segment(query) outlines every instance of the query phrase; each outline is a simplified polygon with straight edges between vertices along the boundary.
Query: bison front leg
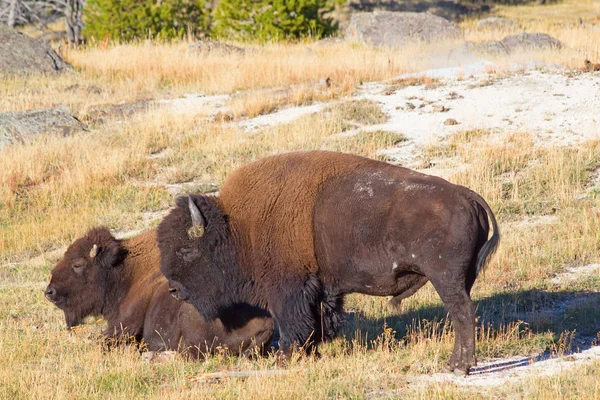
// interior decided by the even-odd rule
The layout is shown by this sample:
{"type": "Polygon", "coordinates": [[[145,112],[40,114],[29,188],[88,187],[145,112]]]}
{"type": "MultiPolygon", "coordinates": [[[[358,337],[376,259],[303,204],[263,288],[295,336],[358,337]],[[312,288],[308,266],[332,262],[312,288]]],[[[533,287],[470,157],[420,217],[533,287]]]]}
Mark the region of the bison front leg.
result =
{"type": "Polygon", "coordinates": [[[233,349],[238,350],[239,354],[245,357],[252,357],[254,354],[265,355],[270,351],[273,337],[274,327],[274,321],[270,316],[267,318],[255,318],[249,321],[243,328],[236,332],[236,336],[240,336],[238,340],[237,349],[232,345],[228,346],[233,349]]]}
{"type": "Polygon", "coordinates": [[[282,282],[278,290],[278,294],[270,299],[269,303],[271,311],[278,323],[280,332],[279,347],[284,358],[289,357],[295,348],[301,347],[308,353],[314,350],[320,339],[318,320],[318,303],[321,293],[320,283],[316,277],[312,276],[301,282],[282,282]]]}
{"type": "Polygon", "coordinates": [[[457,374],[465,375],[469,373],[470,368],[476,364],[475,351],[475,316],[474,307],[470,297],[465,287],[464,280],[454,280],[447,276],[440,279],[433,278],[431,281],[442,300],[449,313],[454,325],[455,333],[455,342],[453,351],[448,364],[449,370],[457,374]]]}
{"type": "Polygon", "coordinates": [[[137,335],[121,325],[117,326],[113,326],[106,329],[103,333],[103,346],[106,350],[110,350],[115,347],[121,345],[139,344],[142,338],[139,332],[137,335]]]}
{"type": "Polygon", "coordinates": [[[271,344],[273,337],[273,325],[271,325],[270,329],[265,329],[258,332],[254,335],[248,343],[244,343],[241,349],[240,354],[241,356],[250,358],[255,355],[266,356],[271,349],[271,344]]]}

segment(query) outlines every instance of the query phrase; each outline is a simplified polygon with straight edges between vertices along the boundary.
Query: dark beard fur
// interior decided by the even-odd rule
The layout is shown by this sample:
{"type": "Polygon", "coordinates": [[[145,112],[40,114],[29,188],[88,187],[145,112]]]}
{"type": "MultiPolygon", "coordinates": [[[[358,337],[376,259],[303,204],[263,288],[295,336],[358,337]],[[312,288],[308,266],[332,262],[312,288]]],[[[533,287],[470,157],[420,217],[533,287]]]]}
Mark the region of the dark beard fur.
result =
{"type": "Polygon", "coordinates": [[[67,327],[67,329],[70,329],[76,326],[80,325],[83,320],[80,316],[74,313],[70,313],[66,310],[62,310],[64,311],[65,320],[67,327]]]}
{"type": "Polygon", "coordinates": [[[95,304],[91,304],[86,307],[69,307],[67,301],[67,306],[63,308],[65,319],[66,324],[68,329],[80,325],[86,317],[91,316],[96,316],[101,315],[101,307],[95,304]]]}

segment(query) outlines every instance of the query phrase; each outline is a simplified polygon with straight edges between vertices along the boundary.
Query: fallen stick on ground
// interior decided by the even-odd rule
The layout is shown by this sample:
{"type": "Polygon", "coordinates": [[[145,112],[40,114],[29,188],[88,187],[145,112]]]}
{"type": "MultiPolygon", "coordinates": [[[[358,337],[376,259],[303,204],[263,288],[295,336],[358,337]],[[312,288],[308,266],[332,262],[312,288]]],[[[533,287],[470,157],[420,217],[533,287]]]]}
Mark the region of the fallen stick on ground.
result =
{"type": "Polygon", "coordinates": [[[210,373],[206,373],[189,379],[193,382],[212,382],[217,381],[224,378],[240,378],[244,379],[249,377],[262,376],[274,376],[285,375],[300,372],[303,370],[252,370],[250,371],[230,371],[210,373]]]}

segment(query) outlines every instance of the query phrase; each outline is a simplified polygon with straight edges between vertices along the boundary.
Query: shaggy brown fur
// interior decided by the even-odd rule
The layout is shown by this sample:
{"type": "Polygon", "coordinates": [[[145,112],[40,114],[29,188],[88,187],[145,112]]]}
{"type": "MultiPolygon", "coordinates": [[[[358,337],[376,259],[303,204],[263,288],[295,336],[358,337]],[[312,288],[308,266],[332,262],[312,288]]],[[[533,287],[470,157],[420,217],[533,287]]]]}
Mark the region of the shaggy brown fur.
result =
{"type": "Polygon", "coordinates": [[[230,308],[221,318],[207,323],[192,305],[173,298],[169,292],[168,282],[159,271],[159,253],[156,241],[156,231],[152,230],[131,239],[121,241],[114,238],[106,228],[95,228],[74,242],[52,271],[52,279],[46,290],[46,297],[64,312],[68,328],[80,324],[87,315],[101,315],[109,322],[105,334],[108,338],[121,340],[129,336],[139,342],[143,340],[148,350],[180,349],[195,359],[219,346],[228,348],[235,353],[247,350],[254,340],[258,346],[269,346],[275,322],[266,311],[247,305],[237,305],[230,308]]]}
{"type": "Polygon", "coordinates": [[[481,197],[468,189],[437,178],[388,164],[348,154],[316,151],[291,153],[268,157],[240,168],[229,176],[218,196],[192,196],[193,206],[188,206],[188,198],[180,198],[175,209],[159,224],[158,239],[161,256],[161,270],[173,285],[208,318],[216,317],[229,303],[248,302],[269,308],[279,324],[282,350],[288,350],[294,344],[314,344],[334,336],[342,323],[343,295],[355,292],[381,296],[391,295],[395,304],[414,293],[428,281],[432,282],[454,320],[457,338],[449,364],[452,370],[467,371],[475,361],[475,316],[469,293],[477,275],[498,245],[499,234],[494,215],[481,197]],[[204,236],[196,239],[186,234],[191,225],[190,207],[198,207],[205,220],[204,236]],[[489,240],[488,215],[492,222],[494,233],[489,240]]]}

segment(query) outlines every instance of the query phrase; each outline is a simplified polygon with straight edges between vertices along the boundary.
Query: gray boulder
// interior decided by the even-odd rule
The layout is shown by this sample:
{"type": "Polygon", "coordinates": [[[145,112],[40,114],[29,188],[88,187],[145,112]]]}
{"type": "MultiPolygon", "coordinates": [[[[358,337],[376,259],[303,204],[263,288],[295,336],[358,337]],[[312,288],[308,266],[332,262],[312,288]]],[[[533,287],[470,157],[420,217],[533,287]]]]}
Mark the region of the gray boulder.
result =
{"type": "Polygon", "coordinates": [[[155,103],[150,101],[140,101],[142,102],[117,104],[97,105],[91,106],[81,114],[78,115],[80,119],[89,124],[101,124],[113,119],[122,120],[132,117],[137,114],[149,111],[152,106],[155,106],[155,103]]]}
{"type": "Polygon", "coordinates": [[[0,22],[0,74],[20,74],[18,75],[37,73],[54,73],[72,69],[67,63],[43,41],[30,38],[5,25],[0,22]]]}
{"type": "Polygon", "coordinates": [[[563,47],[562,43],[556,39],[544,33],[523,33],[507,36],[500,41],[473,42],[467,41],[460,50],[466,54],[504,55],[522,51],[534,50],[559,49],[563,47]]]}
{"type": "Polygon", "coordinates": [[[37,136],[44,133],[56,134],[65,136],[84,129],[84,125],[78,120],[70,115],[67,107],[61,107],[57,108],[26,111],[8,112],[0,113],[0,149],[7,145],[17,142],[27,142],[32,140],[37,136]]]}
{"type": "Polygon", "coordinates": [[[516,25],[514,21],[506,18],[498,17],[489,17],[478,21],[476,25],[476,30],[505,30],[513,28],[516,25]]]}
{"type": "Polygon", "coordinates": [[[563,48],[563,44],[558,40],[547,34],[543,33],[531,33],[523,32],[523,33],[507,36],[501,41],[502,44],[508,53],[512,53],[521,51],[532,50],[559,49],[563,48]]]}
{"type": "Polygon", "coordinates": [[[384,46],[396,48],[412,43],[425,42],[436,40],[457,39],[463,36],[461,29],[456,25],[441,17],[428,13],[376,11],[369,13],[356,13],[352,15],[351,20],[346,32],[347,38],[374,46],[384,46]]]}

